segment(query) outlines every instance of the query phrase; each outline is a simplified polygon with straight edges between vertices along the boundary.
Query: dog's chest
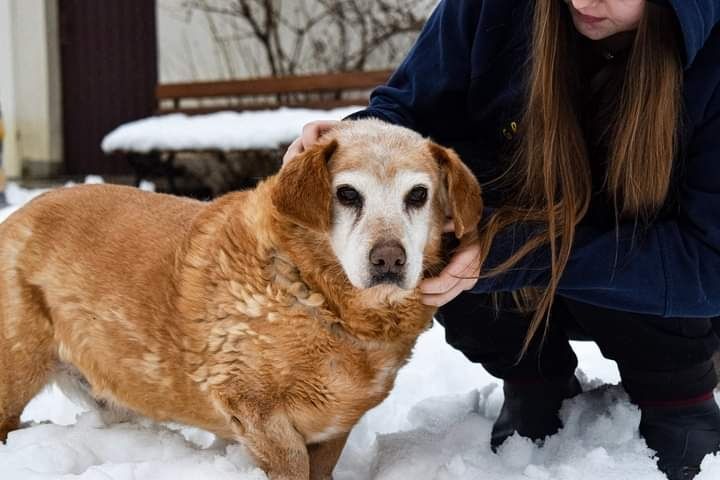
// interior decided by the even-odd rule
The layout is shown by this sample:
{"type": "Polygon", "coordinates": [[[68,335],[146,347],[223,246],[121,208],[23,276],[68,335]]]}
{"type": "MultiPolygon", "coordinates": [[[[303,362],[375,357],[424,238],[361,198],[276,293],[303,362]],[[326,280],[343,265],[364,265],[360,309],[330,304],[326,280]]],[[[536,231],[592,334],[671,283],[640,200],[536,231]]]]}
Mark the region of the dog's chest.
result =
{"type": "Polygon", "coordinates": [[[283,281],[285,288],[271,288],[261,291],[244,284],[232,283],[216,309],[221,315],[207,331],[207,344],[203,347],[210,357],[190,375],[205,390],[209,389],[222,391],[225,396],[243,398],[248,396],[279,401],[296,427],[310,443],[320,442],[349,431],[364,413],[381,402],[392,387],[395,376],[409,354],[409,348],[399,348],[395,345],[362,343],[348,333],[327,326],[338,324],[333,313],[322,308],[315,295],[302,288],[302,284],[283,281]]]}
{"type": "Polygon", "coordinates": [[[394,356],[376,352],[365,353],[361,355],[337,355],[329,357],[317,367],[315,378],[308,382],[300,382],[291,402],[295,425],[310,444],[330,439],[341,433],[348,432],[364,413],[379,404],[387,395],[391,389],[398,370],[402,364],[401,360],[394,356]]]}

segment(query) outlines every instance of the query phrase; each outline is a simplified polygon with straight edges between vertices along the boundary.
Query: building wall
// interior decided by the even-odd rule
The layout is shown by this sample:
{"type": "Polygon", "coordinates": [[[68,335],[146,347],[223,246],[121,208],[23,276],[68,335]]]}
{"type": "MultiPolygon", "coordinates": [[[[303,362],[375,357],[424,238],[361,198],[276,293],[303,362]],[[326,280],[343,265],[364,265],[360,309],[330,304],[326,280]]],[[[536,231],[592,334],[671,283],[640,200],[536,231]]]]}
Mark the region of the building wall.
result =
{"type": "Polygon", "coordinates": [[[199,15],[189,15],[187,11],[183,6],[183,0],[157,0],[158,64],[159,83],[165,83],[210,80],[228,78],[214,47],[211,35],[209,33],[206,19],[199,15]]]}
{"type": "Polygon", "coordinates": [[[5,133],[3,143],[3,167],[7,174],[19,173],[20,168],[17,147],[15,119],[15,85],[13,45],[13,25],[11,21],[12,12],[10,0],[0,0],[0,109],[2,109],[3,122],[5,133]]]}
{"type": "MultiPolygon", "coordinates": [[[[187,9],[187,0],[157,0],[159,82],[164,83],[219,80],[271,75],[258,41],[240,32],[247,29],[243,22],[231,16],[219,14],[208,14],[200,10],[187,9]]],[[[303,44],[300,53],[299,67],[295,73],[313,73],[324,70],[324,66],[331,61],[340,41],[338,31],[328,22],[320,22],[315,28],[313,37],[303,44]],[[322,40],[326,45],[326,51],[319,55],[313,48],[313,40],[322,40]]],[[[418,32],[412,31],[393,38],[392,45],[379,45],[371,54],[365,70],[395,68],[413,42],[418,32]]],[[[425,19],[436,4],[436,0],[397,0],[397,5],[412,4],[415,18],[425,19]]],[[[313,10],[314,0],[279,0],[289,22],[294,20],[293,9],[302,5],[304,9],[313,10]]],[[[234,0],[199,0],[195,2],[230,9],[234,7],[234,0]]],[[[295,37],[286,30],[280,39],[287,51],[293,50],[295,37]]],[[[352,32],[347,40],[349,44],[357,41],[352,32]]]]}
{"type": "Polygon", "coordinates": [[[0,104],[6,129],[6,141],[4,147],[4,168],[9,176],[19,176],[23,168],[34,164],[36,170],[55,171],[62,160],[62,140],[58,25],[57,12],[57,0],[0,0],[0,104]]]}

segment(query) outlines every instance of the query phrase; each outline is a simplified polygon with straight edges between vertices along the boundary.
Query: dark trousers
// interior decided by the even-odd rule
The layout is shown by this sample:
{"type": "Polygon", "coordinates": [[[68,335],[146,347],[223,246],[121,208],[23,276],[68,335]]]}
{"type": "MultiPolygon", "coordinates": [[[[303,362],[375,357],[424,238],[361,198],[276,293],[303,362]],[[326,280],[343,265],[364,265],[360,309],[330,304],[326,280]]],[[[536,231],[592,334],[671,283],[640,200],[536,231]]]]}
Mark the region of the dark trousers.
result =
{"type": "Polygon", "coordinates": [[[518,312],[508,295],[501,299],[499,307],[494,306],[490,296],[465,293],[440,309],[437,319],[445,327],[447,343],[460,351],[472,362],[480,363],[494,376],[512,382],[520,382],[569,378],[577,368],[577,358],[571,348],[569,338],[595,341],[605,357],[617,362],[624,387],[635,402],[686,400],[711,392],[718,380],[711,357],[719,348],[720,319],[666,318],[607,309],[598,307],[557,296],[551,311],[549,325],[543,340],[542,330],[532,342],[528,352],[520,359],[522,347],[532,315],[518,312]]]}

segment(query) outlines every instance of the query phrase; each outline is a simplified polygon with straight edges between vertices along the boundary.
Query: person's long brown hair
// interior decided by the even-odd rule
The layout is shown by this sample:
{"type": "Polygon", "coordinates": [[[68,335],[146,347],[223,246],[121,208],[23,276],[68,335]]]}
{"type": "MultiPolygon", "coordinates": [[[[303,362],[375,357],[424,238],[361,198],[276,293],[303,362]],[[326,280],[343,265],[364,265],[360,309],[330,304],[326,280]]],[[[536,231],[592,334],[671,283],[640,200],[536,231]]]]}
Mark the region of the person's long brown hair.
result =
{"type": "MultiPolygon", "coordinates": [[[[577,38],[568,5],[559,0],[536,0],[528,77],[526,109],[520,125],[520,139],[510,177],[515,194],[513,204],[500,207],[480,229],[480,258],[486,258],[494,238],[503,229],[517,222],[530,222],[537,233],[509,259],[482,277],[488,277],[510,269],[527,254],[541,245],[549,245],[551,260],[549,285],[545,288],[520,295],[524,309],[534,312],[523,352],[547,320],[562,273],[568,263],[577,225],[587,212],[592,193],[592,179],[585,139],[579,123],[577,107],[572,100],[576,95],[579,83],[573,45],[577,38]]],[[[678,38],[673,34],[676,30],[676,21],[671,10],[649,4],[638,28],[630,55],[614,121],[610,127],[609,154],[605,188],[615,207],[615,221],[650,222],[666,200],[670,186],[673,160],[676,155],[681,108],[682,62],[678,38]]]]}

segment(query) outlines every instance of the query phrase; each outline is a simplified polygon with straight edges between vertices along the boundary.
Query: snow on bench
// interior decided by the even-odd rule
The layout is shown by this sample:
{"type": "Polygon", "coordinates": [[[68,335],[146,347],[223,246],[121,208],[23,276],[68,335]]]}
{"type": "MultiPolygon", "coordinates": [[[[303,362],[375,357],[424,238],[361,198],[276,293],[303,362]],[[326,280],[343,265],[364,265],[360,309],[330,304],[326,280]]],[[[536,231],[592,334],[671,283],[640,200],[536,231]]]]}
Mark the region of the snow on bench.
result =
{"type": "Polygon", "coordinates": [[[108,134],[102,141],[102,149],[106,154],[121,153],[131,153],[147,154],[155,152],[217,151],[222,152],[263,149],[276,149],[289,144],[300,135],[303,125],[314,120],[340,120],[350,114],[364,108],[359,106],[326,110],[319,110],[284,108],[275,110],[236,112],[228,111],[202,115],[171,114],[151,117],[123,124],[108,134]]]}

